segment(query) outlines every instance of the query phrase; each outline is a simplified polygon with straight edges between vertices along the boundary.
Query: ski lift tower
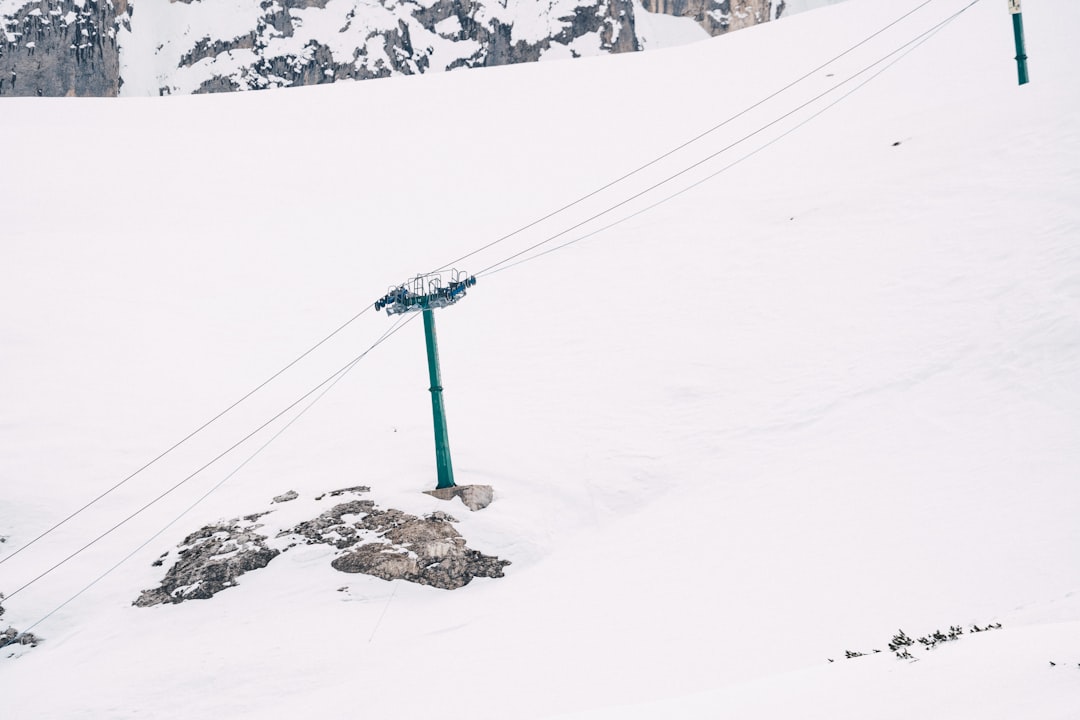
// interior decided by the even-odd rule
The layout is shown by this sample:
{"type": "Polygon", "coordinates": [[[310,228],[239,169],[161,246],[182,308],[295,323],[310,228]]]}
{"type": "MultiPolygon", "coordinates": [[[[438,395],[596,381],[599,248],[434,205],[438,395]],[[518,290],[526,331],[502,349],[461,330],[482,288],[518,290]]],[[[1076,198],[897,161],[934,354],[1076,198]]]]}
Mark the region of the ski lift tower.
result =
{"type": "Polygon", "coordinates": [[[391,289],[375,303],[375,310],[385,309],[389,316],[413,312],[423,312],[433,414],[438,482],[437,489],[455,488],[443,400],[435,324],[433,311],[438,308],[449,307],[465,297],[467,288],[475,286],[476,278],[456,269],[417,276],[391,289]]]}

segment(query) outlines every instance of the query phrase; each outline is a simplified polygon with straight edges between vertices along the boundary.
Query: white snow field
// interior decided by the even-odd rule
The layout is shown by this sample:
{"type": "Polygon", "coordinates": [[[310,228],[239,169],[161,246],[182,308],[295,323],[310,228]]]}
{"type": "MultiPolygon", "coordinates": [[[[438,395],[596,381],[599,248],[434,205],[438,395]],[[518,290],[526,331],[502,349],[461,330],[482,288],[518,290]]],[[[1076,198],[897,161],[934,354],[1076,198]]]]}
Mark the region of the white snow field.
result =
{"type": "Polygon", "coordinates": [[[924,2],[854,0],[725,37],[656,52],[259,93],[122,100],[7,99],[0,108],[0,484],[0,579],[6,626],[32,630],[44,643],[0,650],[3,718],[830,718],[1080,718],[1080,111],[1079,2],[1024,2],[1031,83],[1019,88],[1005,0],[982,0],[821,117],[798,125],[871,74],[797,109],[964,8],[969,0],[934,0],[825,68],[813,70],[924,2]],[[415,513],[449,510],[472,548],[512,561],[504,576],[450,591],[334,571],[329,546],[296,547],[211,599],[137,609],[131,603],[165,574],[153,561],[203,524],[275,508],[267,527],[286,526],[329,507],[321,492],[366,484],[375,502],[415,513]],[[480,513],[421,494],[436,483],[423,332],[414,321],[378,346],[296,423],[236,472],[303,404],[109,534],[105,534],[366,350],[394,321],[370,310],[208,429],[32,545],[32,540],[187,435],[407,277],[451,262],[597,189],[751,106],[747,113],[619,183],[456,264],[479,275],[466,300],[436,314],[456,481],[494,485],[496,500],[480,513]],[[496,273],[482,270],[565,230],[544,250],[626,217],[760,149],[755,155],[651,210],[558,251],[496,273]],[[885,647],[892,636],[1002,623],[901,660],[885,647]],[[651,192],[629,198],[764,127],[762,131],[651,192]],[[614,212],[566,231],[618,202],[614,212]],[[270,506],[287,489],[300,499],[270,506]]]}

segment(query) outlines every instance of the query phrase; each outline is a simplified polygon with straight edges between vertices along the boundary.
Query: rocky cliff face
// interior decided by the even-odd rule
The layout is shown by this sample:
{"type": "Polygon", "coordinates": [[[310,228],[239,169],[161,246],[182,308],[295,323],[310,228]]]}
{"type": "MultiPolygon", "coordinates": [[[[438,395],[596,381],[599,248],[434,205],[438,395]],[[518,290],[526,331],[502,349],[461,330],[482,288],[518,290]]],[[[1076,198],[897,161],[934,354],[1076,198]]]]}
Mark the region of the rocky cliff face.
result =
{"type": "Polygon", "coordinates": [[[125,84],[124,94],[140,95],[231,91],[324,83],[344,79],[359,79],[642,50],[635,26],[636,14],[661,13],[685,18],[715,35],[769,20],[774,14],[774,0],[550,0],[544,4],[521,0],[381,0],[367,4],[334,0],[242,0],[227,6],[207,0],[103,0],[37,0],[21,6],[21,0],[0,0],[0,19],[3,29],[0,63],[0,93],[7,95],[117,95],[125,84]]]}
{"type": "MultiPolygon", "coordinates": [[[[691,17],[713,36],[765,22],[773,16],[771,0],[643,0],[645,10],[651,12],[672,15],[680,17],[691,17]]],[[[784,4],[783,0],[779,0],[780,7],[784,4]]]]}
{"type": "Polygon", "coordinates": [[[128,10],[127,0],[37,0],[0,19],[0,95],[79,96],[117,96],[120,87],[118,31],[126,23],[128,10]]]}

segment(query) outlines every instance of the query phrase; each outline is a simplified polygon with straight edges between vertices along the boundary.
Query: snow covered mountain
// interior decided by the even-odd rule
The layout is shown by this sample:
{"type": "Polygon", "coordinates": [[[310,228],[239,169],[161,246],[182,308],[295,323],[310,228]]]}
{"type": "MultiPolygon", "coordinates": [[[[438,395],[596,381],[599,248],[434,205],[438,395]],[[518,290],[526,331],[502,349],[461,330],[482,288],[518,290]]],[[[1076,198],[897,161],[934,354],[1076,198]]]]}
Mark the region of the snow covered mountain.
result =
{"type": "MultiPolygon", "coordinates": [[[[99,96],[214,92],[328,83],[339,79],[363,79],[630,51],[672,45],[753,25],[790,13],[787,3],[768,0],[558,0],[542,3],[520,0],[185,0],[0,0],[0,80],[0,95],[99,96]]],[[[810,0],[811,5],[822,5],[827,0],[810,0]]]]}
{"type": "Polygon", "coordinates": [[[1011,21],[1004,0],[851,0],[832,7],[666,50],[262,92],[104,100],[5,98],[0,108],[0,586],[4,624],[44,639],[0,651],[0,716],[35,720],[352,717],[476,720],[707,718],[1071,720],[1080,716],[1080,169],[1079,3],[1057,0],[1024,3],[1032,83],[1018,88],[1011,21]],[[423,494],[435,484],[429,381],[421,322],[402,324],[371,306],[393,284],[447,263],[477,275],[466,300],[436,313],[456,482],[492,485],[495,501],[478,512],[423,494]],[[192,547],[225,565],[250,548],[259,563],[212,595],[173,567],[192,547]],[[463,543],[471,580],[458,588],[428,559],[463,543]],[[357,571],[375,535],[409,579],[357,571]],[[128,482],[116,484],[287,366],[287,370],[128,482]]]}

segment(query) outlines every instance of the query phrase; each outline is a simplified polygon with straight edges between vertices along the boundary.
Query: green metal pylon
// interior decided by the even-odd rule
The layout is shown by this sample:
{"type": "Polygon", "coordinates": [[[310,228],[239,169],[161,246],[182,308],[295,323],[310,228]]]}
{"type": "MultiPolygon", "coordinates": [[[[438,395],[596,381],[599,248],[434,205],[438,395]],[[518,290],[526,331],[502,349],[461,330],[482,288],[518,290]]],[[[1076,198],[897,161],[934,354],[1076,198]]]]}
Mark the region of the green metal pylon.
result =
{"type": "Polygon", "coordinates": [[[1020,0],[1010,0],[1009,5],[1010,11],[1012,18],[1016,51],[1016,58],[1018,69],[1018,74],[1019,86],[1029,82],[1029,78],[1027,64],[1027,58],[1024,37],[1022,15],[1020,7],[1020,0]]]}
{"type": "Polygon", "coordinates": [[[455,487],[443,401],[436,332],[433,311],[425,301],[423,308],[423,313],[433,414],[438,482],[437,489],[455,487]]]}
{"type": "Polygon", "coordinates": [[[437,465],[437,490],[455,487],[443,401],[436,332],[433,311],[455,304],[465,297],[468,288],[476,284],[476,278],[454,269],[439,271],[417,276],[395,287],[391,287],[388,293],[374,303],[375,310],[385,309],[389,316],[419,311],[423,313],[432,403],[437,465]]]}

